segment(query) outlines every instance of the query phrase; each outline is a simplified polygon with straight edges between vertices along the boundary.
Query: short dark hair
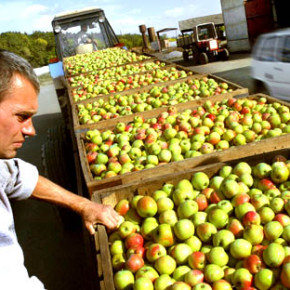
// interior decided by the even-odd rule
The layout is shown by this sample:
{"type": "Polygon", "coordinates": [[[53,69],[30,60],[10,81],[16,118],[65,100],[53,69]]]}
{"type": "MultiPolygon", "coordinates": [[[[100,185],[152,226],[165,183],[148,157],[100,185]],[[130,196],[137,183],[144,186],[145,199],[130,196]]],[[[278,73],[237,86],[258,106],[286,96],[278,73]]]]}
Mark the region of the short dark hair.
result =
{"type": "Polygon", "coordinates": [[[4,95],[9,89],[11,84],[11,80],[14,74],[17,73],[23,76],[28,80],[29,80],[35,89],[36,92],[39,93],[40,87],[39,81],[32,67],[28,61],[16,54],[6,50],[0,49],[0,101],[3,99],[4,95]]]}

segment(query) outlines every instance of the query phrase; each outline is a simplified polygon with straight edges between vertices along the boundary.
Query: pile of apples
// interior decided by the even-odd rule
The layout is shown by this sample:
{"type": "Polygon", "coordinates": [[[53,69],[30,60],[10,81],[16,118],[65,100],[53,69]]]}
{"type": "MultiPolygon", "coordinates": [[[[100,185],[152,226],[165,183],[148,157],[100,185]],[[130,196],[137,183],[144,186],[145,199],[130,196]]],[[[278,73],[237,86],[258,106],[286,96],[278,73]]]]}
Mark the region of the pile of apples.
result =
{"type": "Polygon", "coordinates": [[[164,67],[145,73],[137,74],[129,76],[126,76],[112,80],[101,80],[95,83],[95,82],[88,83],[87,80],[83,87],[72,88],[72,92],[73,100],[76,102],[100,96],[132,89],[140,88],[145,86],[152,85],[157,83],[180,79],[190,76],[194,73],[190,71],[180,70],[175,67],[164,67]]]}
{"type": "Polygon", "coordinates": [[[141,170],[172,162],[194,157],[213,152],[227,149],[233,146],[237,146],[267,138],[290,133],[290,116],[289,107],[278,103],[267,103],[267,98],[251,99],[236,99],[233,98],[214,103],[208,101],[202,106],[180,112],[173,106],[158,116],[147,120],[137,114],[131,123],[118,122],[114,128],[101,131],[94,129],[89,130],[85,133],[84,142],[87,158],[92,175],[97,180],[108,178],[122,174],[141,170]]]}
{"type": "Polygon", "coordinates": [[[102,69],[114,66],[117,66],[129,63],[146,60],[152,58],[145,55],[140,55],[130,51],[116,47],[114,48],[108,48],[103,50],[99,50],[92,53],[78,54],[74,56],[68,57],[63,60],[63,66],[65,70],[67,75],[70,76],[82,73],[92,72],[99,69],[102,69]]]}
{"type": "Polygon", "coordinates": [[[131,200],[123,199],[116,204],[115,209],[121,217],[119,228],[109,235],[109,246],[114,274],[114,282],[116,289],[153,290],[201,290],[257,289],[261,290],[272,289],[290,289],[290,161],[278,154],[271,163],[261,162],[251,166],[246,162],[240,162],[232,166],[228,164],[221,167],[215,176],[209,178],[206,173],[198,171],[189,179],[181,179],[173,183],[167,183],[150,195],[135,195],[131,200]]]}
{"type": "Polygon", "coordinates": [[[140,112],[146,111],[165,106],[171,106],[182,103],[225,93],[232,92],[232,90],[226,82],[222,82],[218,83],[215,79],[208,77],[203,77],[200,79],[196,79],[192,78],[172,84],[160,86],[154,86],[151,90],[124,95],[116,94],[111,96],[106,100],[99,98],[95,101],[90,103],[76,105],[80,124],[92,124],[101,121],[140,112]]]}
{"type": "Polygon", "coordinates": [[[66,78],[68,81],[71,87],[83,86],[87,83],[95,83],[101,80],[109,79],[113,79],[128,75],[144,72],[166,66],[166,63],[157,60],[155,61],[151,61],[135,63],[112,67],[104,69],[97,70],[96,72],[92,72],[88,75],[82,74],[66,78]]]}

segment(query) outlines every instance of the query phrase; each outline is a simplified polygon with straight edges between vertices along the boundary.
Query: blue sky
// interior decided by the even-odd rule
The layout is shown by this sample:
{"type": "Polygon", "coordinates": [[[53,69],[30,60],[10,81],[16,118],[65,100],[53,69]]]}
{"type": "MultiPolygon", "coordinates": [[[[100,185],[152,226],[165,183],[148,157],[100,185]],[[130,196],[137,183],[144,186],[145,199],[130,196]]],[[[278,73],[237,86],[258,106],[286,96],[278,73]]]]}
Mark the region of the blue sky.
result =
{"type": "Polygon", "coordinates": [[[220,0],[180,0],[176,1],[172,0],[161,1],[147,0],[122,0],[98,0],[76,1],[66,0],[0,0],[0,33],[10,31],[25,32],[29,34],[36,30],[45,31],[51,31],[51,21],[56,14],[66,11],[74,10],[93,6],[103,8],[107,17],[116,34],[133,33],[139,33],[139,25],[144,24],[148,27],[154,27],[156,31],[168,27],[178,28],[178,21],[212,14],[221,13],[220,0]]]}

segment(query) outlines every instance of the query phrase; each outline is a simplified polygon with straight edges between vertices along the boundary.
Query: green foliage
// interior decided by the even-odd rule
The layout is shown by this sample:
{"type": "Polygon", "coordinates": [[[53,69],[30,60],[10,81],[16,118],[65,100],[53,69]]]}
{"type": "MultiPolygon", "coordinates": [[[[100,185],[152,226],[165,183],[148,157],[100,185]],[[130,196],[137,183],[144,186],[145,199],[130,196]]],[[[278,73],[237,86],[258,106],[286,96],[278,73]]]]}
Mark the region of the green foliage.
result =
{"type": "MultiPolygon", "coordinates": [[[[13,52],[23,57],[29,61],[33,67],[39,67],[43,66],[48,65],[50,59],[56,57],[55,50],[55,44],[53,32],[46,32],[36,31],[31,34],[22,33],[18,32],[6,32],[0,34],[0,48],[8,50],[13,52]]],[[[124,44],[130,49],[134,47],[138,47],[143,46],[143,40],[141,34],[125,34],[118,36],[119,41],[124,44]]],[[[104,48],[104,44],[98,42],[98,46],[100,49],[104,48]]]]}
{"type": "Polygon", "coordinates": [[[29,35],[25,33],[13,32],[7,32],[0,34],[0,48],[8,50],[13,52],[23,57],[29,61],[33,67],[39,67],[43,66],[48,65],[50,59],[55,57],[55,46],[54,37],[52,32],[46,32],[36,31],[29,35]]]}
{"type": "Polygon", "coordinates": [[[138,47],[143,46],[143,40],[141,34],[125,34],[123,35],[119,35],[117,36],[119,40],[120,43],[124,43],[126,47],[130,49],[134,47],[138,47]]]}

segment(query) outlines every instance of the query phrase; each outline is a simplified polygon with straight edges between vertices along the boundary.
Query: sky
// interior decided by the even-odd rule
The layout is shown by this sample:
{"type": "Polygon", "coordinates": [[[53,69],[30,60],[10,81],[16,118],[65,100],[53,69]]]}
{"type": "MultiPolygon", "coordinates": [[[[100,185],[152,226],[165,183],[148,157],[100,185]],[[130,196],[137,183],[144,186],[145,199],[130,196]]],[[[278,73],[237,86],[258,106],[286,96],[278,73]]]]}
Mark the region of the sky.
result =
{"type": "Polygon", "coordinates": [[[165,28],[175,28],[179,29],[178,21],[198,17],[214,14],[221,13],[221,9],[220,0],[168,0],[164,1],[148,0],[90,0],[82,1],[60,0],[0,0],[0,33],[9,31],[26,33],[30,34],[34,31],[52,31],[51,22],[54,16],[59,13],[88,7],[98,7],[103,9],[107,18],[116,34],[139,33],[139,25],[145,24],[147,28],[154,27],[156,31],[165,28]]]}

